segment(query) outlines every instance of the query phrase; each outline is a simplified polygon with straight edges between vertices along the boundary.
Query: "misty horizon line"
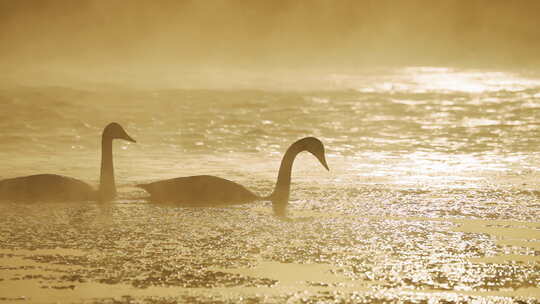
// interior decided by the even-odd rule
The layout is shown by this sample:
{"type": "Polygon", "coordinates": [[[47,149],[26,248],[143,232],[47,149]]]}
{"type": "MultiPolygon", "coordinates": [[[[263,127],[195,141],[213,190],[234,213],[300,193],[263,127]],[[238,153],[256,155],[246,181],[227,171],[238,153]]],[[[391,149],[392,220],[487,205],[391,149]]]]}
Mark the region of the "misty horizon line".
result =
{"type": "Polygon", "coordinates": [[[442,66],[368,67],[361,69],[281,69],[276,67],[271,70],[228,69],[215,67],[202,69],[182,67],[177,69],[163,69],[155,66],[128,70],[110,67],[106,69],[99,67],[87,70],[75,68],[54,70],[47,66],[40,69],[20,69],[16,72],[6,73],[0,77],[1,89],[48,88],[83,90],[129,90],[133,91],[172,90],[260,91],[291,92],[305,92],[356,91],[360,93],[387,93],[450,92],[470,94],[488,93],[507,90],[511,91],[534,90],[540,88],[540,70],[518,68],[505,70],[497,69],[472,69],[442,66]]]}
{"type": "Polygon", "coordinates": [[[540,2],[526,0],[515,2],[489,0],[453,1],[322,1],[255,1],[251,2],[231,1],[146,1],[114,2],[98,0],[74,2],[50,0],[46,1],[0,1],[0,61],[1,65],[36,65],[43,64],[76,66],[111,65],[159,64],[206,66],[242,66],[247,68],[290,67],[335,67],[385,65],[438,65],[480,67],[488,66],[529,67],[540,67],[540,59],[536,52],[540,45],[540,23],[536,17],[540,2]]]}

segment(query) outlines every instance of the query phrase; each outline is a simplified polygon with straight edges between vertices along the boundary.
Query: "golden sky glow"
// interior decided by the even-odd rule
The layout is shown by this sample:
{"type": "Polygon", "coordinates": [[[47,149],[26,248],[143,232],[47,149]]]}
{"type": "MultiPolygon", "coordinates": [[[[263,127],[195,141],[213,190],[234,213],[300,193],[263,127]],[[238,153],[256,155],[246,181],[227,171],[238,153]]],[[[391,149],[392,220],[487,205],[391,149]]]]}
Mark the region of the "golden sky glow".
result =
{"type": "Polygon", "coordinates": [[[498,64],[537,64],[540,32],[540,24],[537,14],[540,9],[540,2],[523,0],[514,2],[485,0],[466,1],[258,1],[18,1],[0,0],[0,57],[3,63],[29,64],[40,63],[93,64],[97,63],[138,64],[169,63],[200,66],[215,65],[277,66],[349,66],[353,64],[483,65],[498,64]]]}

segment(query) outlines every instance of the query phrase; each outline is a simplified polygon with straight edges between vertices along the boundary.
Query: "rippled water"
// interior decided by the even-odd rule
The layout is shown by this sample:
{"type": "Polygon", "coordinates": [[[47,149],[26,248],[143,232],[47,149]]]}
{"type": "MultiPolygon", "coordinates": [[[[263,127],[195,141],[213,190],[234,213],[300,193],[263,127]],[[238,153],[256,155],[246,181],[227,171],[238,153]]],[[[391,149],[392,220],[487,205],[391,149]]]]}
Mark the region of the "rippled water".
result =
{"type": "Polygon", "coordinates": [[[119,121],[138,144],[115,143],[115,164],[119,198],[107,206],[94,203],[22,204],[2,202],[0,209],[0,302],[26,302],[169,303],[177,300],[207,302],[311,302],[335,300],[339,302],[420,302],[433,301],[540,302],[540,208],[539,185],[540,78],[532,74],[429,68],[408,68],[333,75],[307,79],[311,86],[259,78],[233,89],[135,89],[119,86],[58,87],[5,85],[0,92],[0,174],[2,178],[46,172],[68,175],[96,184],[99,174],[99,148],[101,128],[110,121],[119,121]],[[300,154],[294,168],[289,222],[272,217],[270,204],[263,202],[231,208],[202,209],[168,208],[147,203],[144,192],[133,187],[135,183],[193,174],[212,174],[234,180],[263,195],[271,191],[283,152],[295,139],[313,135],[325,142],[330,173],[323,169],[311,155],[300,154]]]}

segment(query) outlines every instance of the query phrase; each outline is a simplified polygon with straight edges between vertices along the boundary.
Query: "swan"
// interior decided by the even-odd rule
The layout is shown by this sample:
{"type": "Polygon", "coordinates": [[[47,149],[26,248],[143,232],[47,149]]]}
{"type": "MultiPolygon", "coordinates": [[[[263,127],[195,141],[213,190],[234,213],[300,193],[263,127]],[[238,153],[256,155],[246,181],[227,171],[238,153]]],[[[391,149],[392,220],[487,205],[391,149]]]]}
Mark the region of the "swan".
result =
{"type": "Polygon", "coordinates": [[[96,192],[89,184],[74,178],[53,174],[42,174],[26,176],[0,180],[0,199],[22,201],[76,201],[95,200],[106,201],[114,198],[116,194],[112,150],[112,141],[115,139],[121,139],[135,143],[136,141],[128,135],[124,129],[117,123],[112,122],[104,128],[102,135],[102,152],[100,182],[99,188],[96,192]]]}
{"type": "Polygon", "coordinates": [[[237,183],[221,178],[213,176],[205,175],[182,177],[158,181],[151,183],[135,185],[149,192],[151,201],[164,202],[171,202],[191,206],[220,206],[249,203],[258,200],[268,200],[272,201],[274,213],[278,216],[285,216],[290,192],[291,174],[293,163],[296,157],[300,152],[307,151],[314,155],[325,168],[329,170],[325,157],[324,145],[320,140],[314,137],[306,137],[295,142],[288,148],[281,162],[277,180],[274,190],[269,196],[263,197],[259,196],[237,183]]]}

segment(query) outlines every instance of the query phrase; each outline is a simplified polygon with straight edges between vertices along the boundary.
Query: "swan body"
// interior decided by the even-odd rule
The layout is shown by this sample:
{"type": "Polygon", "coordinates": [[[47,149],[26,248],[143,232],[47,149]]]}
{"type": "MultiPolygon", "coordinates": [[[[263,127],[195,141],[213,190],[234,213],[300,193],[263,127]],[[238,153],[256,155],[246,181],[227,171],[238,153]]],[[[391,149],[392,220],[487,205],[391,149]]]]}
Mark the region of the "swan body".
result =
{"type": "Polygon", "coordinates": [[[112,141],[115,139],[123,139],[128,141],[135,142],[118,123],[111,123],[105,127],[102,136],[102,154],[100,184],[98,190],[94,190],[90,185],[80,180],[74,178],[53,174],[42,174],[19,177],[2,180],[0,182],[0,199],[6,200],[25,201],[75,201],[98,200],[109,200],[115,197],[116,193],[116,188],[114,178],[114,170],[112,156],[112,141]]]}
{"type": "Polygon", "coordinates": [[[96,199],[96,192],[91,186],[86,183],[76,179],[64,176],[52,174],[40,174],[34,175],[7,179],[0,181],[0,198],[18,201],[31,201],[42,200],[47,201],[52,200],[71,201],[69,200],[79,201],[96,199]]]}
{"type": "Polygon", "coordinates": [[[241,185],[225,179],[213,176],[206,175],[182,177],[159,181],[147,184],[140,184],[136,186],[147,191],[151,195],[150,199],[154,201],[163,202],[167,201],[189,206],[222,206],[248,203],[259,200],[268,200],[272,201],[274,212],[277,216],[282,216],[286,215],[286,208],[289,198],[292,166],[296,155],[303,151],[307,151],[314,155],[325,168],[329,170],[325,157],[324,146],[321,141],[313,137],[307,137],[297,141],[290,146],[286,152],[281,163],[275,188],[271,195],[264,197],[256,195],[241,185]]]}
{"type": "Polygon", "coordinates": [[[205,175],[198,176],[180,177],[137,186],[149,192],[152,196],[152,200],[159,202],[174,202],[185,205],[202,206],[212,206],[242,204],[262,199],[241,185],[225,179],[213,176],[205,175]]]}

